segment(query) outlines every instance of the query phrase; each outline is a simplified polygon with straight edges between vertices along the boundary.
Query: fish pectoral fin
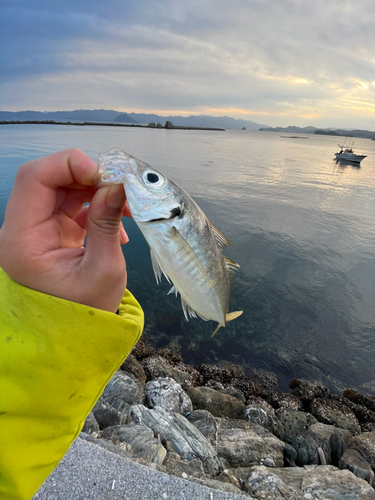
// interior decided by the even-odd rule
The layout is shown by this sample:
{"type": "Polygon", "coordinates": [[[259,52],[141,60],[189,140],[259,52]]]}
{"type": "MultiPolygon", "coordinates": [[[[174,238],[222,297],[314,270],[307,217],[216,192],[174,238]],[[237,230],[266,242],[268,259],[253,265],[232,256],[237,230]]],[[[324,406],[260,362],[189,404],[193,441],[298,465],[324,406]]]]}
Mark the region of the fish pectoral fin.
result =
{"type": "Polygon", "coordinates": [[[168,283],[171,283],[169,278],[167,274],[165,273],[160,265],[160,264],[154,251],[150,247],[150,254],[151,258],[152,266],[157,284],[159,284],[160,281],[161,283],[161,276],[163,273],[166,279],[167,279],[168,283]]]}
{"type": "Polygon", "coordinates": [[[179,247],[185,259],[199,269],[201,273],[208,283],[212,289],[212,284],[210,279],[207,274],[207,273],[198,257],[190,245],[186,240],[173,225],[171,228],[172,233],[172,237],[178,239],[179,247]]]}
{"type": "Polygon", "coordinates": [[[228,240],[223,234],[212,222],[208,220],[209,224],[214,235],[217,243],[220,247],[227,246],[227,247],[231,246],[230,242],[228,240]]]}

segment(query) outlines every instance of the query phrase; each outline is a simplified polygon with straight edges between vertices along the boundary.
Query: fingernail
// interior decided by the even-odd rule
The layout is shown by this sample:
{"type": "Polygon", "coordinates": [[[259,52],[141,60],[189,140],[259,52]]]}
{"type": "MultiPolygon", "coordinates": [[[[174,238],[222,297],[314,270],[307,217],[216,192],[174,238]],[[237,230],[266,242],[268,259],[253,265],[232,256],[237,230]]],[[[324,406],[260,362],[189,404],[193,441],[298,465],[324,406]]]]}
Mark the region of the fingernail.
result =
{"type": "Polygon", "coordinates": [[[119,208],[123,206],[125,202],[125,195],[124,188],[122,184],[118,184],[110,187],[106,197],[106,205],[112,208],[119,208]]]}
{"type": "Polygon", "coordinates": [[[124,228],[122,227],[120,227],[120,238],[121,244],[124,244],[128,243],[129,239],[129,238],[124,228]]]}

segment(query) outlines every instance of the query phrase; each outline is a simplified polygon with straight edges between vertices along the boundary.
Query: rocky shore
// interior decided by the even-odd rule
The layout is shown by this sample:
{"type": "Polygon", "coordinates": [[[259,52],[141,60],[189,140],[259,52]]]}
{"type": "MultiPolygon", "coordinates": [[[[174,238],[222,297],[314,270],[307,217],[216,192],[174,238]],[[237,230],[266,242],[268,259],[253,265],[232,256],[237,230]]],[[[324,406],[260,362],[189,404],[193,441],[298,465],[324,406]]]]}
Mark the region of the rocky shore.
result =
{"type": "Polygon", "coordinates": [[[203,364],[194,368],[184,363],[180,355],[167,349],[155,349],[140,341],[109,383],[85,423],[81,437],[121,456],[126,457],[151,468],[213,488],[255,499],[328,500],[375,499],[374,481],[375,461],[375,398],[347,388],[342,396],[329,393],[328,389],[316,381],[294,380],[290,383],[291,393],[279,392],[276,374],[258,369],[245,375],[241,367],[229,364],[215,365],[203,364]]]}

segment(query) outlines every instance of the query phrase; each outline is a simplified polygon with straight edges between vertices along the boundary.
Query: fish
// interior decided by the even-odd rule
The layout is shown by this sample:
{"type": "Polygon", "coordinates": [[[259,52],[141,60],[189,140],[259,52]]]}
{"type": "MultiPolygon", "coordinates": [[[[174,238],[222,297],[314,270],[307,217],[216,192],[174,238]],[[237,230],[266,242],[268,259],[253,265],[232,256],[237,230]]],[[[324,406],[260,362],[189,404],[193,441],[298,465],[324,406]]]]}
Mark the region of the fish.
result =
{"type": "Polygon", "coordinates": [[[119,149],[115,148],[99,155],[99,165],[95,185],[99,187],[107,185],[123,183],[126,196],[132,216],[145,238],[150,248],[151,261],[157,284],[161,281],[162,274],[172,286],[168,294],[174,293],[176,297],[180,294],[183,312],[186,319],[198,316],[206,321],[211,320],[217,322],[217,327],[211,337],[228,322],[240,316],[243,311],[228,312],[230,300],[233,272],[240,266],[222,253],[222,248],[231,246],[229,241],[208,218],[192,198],[176,183],[149,165],[119,149]]]}

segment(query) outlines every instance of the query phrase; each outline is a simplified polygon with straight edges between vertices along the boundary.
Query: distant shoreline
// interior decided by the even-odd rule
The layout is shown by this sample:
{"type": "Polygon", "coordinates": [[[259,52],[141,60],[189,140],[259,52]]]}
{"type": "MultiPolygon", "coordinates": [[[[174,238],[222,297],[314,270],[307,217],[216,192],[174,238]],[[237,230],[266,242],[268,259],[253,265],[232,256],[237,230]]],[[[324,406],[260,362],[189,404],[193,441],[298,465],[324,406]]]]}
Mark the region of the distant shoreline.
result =
{"type": "Polygon", "coordinates": [[[180,126],[176,126],[174,125],[170,127],[149,125],[131,124],[115,123],[103,122],[62,122],[51,120],[33,120],[17,121],[19,120],[6,121],[2,120],[4,121],[0,121],[0,125],[11,124],[36,124],[59,125],[82,126],[99,126],[122,127],[129,127],[159,129],[164,129],[171,130],[175,129],[190,130],[217,131],[225,131],[225,129],[219,128],[202,127],[180,126]]]}

